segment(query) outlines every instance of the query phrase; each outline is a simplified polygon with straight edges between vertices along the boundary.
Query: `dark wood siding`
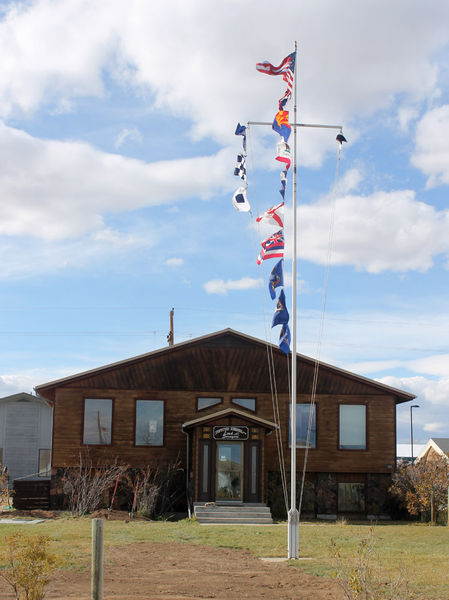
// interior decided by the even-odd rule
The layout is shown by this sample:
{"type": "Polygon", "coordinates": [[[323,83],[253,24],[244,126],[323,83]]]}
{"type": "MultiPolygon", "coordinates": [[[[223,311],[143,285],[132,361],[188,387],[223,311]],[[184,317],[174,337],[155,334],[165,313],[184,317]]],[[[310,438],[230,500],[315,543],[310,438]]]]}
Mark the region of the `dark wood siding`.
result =
{"type": "MultiPolygon", "coordinates": [[[[119,458],[121,462],[137,468],[153,462],[173,462],[178,458],[185,460],[186,439],[181,430],[181,424],[196,416],[196,398],[198,394],[209,395],[213,391],[184,392],[139,390],[85,389],[68,388],[57,390],[54,415],[53,468],[78,464],[80,452],[87,450],[82,443],[84,397],[111,397],[114,401],[112,432],[112,444],[107,446],[90,446],[89,453],[93,460],[119,458]],[[139,397],[164,401],[164,445],[160,447],[135,447],[134,441],[135,400],[139,397]]],[[[395,402],[392,396],[340,395],[319,395],[316,400],[317,422],[317,448],[309,450],[307,471],[319,472],[390,472],[395,462],[396,449],[395,424],[395,402]],[[340,403],[367,403],[367,450],[339,450],[338,445],[338,407],[340,403]]],[[[288,445],[289,398],[282,394],[279,398],[282,437],[285,457],[288,465],[290,458],[290,449],[288,445]]],[[[276,445],[275,432],[266,438],[266,470],[278,470],[279,466],[276,445]]],[[[274,421],[271,395],[257,394],[257,417],[274,421]]],[[[223,403],[219,405],[220,410],[234,407],[231,401],[234,394],[223,394],[223,403]]],[[[304,450],[297,449],[298,470],[302,469],[304,450]]],[[[231,424],[245,424],[244,419],[234,417],[224,422],[231,424]]],[[[310,402],[310,396],[298,395],[298,402],[310,402]]],[[[216,412],[216,406],[201,412],[205,415],[216,412]]],[[[255,414],[248,410],[248,418],[255,414]]]]}
{"type": "MultiPolygon", "coordinates": [[[[256,397],[256,412],[248,411],[248,415],[275,422],[267,364],[267,349],[264,344],[233,332],[223,333],[125,361],[37,388],[44,396],[55,399],[53,453],[52,468],[78,465],[80,454],[87,449],[82,443],[84,397],[112,398],[113,404],[112,445],[94,446],[89,448],[91,460],[118,460],[135,468],[153,463],[172,462],[179,458],[185,465],[186,438],[181,429],[182,424],[198,417],[197,397],[222,397],[222,404],[201,410],[200,417],[230,408],[246,410],[231,403],[233,397],[256,397]],[[135,399],[160,400],[164,402],[164,444],[160,447],[135,447],[135,399]]],[[[319,370],[316,401],[316,417],[317,429],[316,448],[309,450],[307,471],[319,473],[390,473],[394,467],[396,452],[396,403],[411,399],[406,394],[327,365],[322,365],[319,370]],[[367,408],[367,444],[365,450],[340,450],[338,446],[339,407],[341,403],[365,404],[367,408]]],[[[289,470],[290,452],[288,445],[289,406],[288,389],[288,359],[279,351],[273,349],[284,454],[289,470]]],[[[314,366],[313,360],[298,356],[298,403],[310,403],[314,366]]],[[[261,459],[266,472],[279,470],[276,434],[272,433],[261,441],[261,459]]],[[[192,467],[195,472],[199,467],[196,432],[191,430],[192,467]]],[[[297,449],[298,472],[302,470],[304,449],[297,449]]],[[[233,417],[232,424],[245,424],[244,420],[233,417]]],[[[196,494],[199,481],[195,478],[196,494]]],[[[262,488],[266,482],[262,475],[262,488]]]]}

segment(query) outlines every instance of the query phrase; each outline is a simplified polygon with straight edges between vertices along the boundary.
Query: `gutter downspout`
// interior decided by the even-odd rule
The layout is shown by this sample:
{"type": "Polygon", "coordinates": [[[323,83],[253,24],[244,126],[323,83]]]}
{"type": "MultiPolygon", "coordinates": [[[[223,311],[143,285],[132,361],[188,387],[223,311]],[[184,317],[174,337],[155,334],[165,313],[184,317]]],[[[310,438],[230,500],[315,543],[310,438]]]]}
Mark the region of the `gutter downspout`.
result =
{"type": "Polygon", "coordinates": [[[192,518],[190,498],[189,490],[190,478],[190,464],[189,460],[190,448],[190,437],[189,432],[185,431],[182,424],[181,430],[186,436],[186,496],[187,502],[188,518],[190,519],[192,518]]]}

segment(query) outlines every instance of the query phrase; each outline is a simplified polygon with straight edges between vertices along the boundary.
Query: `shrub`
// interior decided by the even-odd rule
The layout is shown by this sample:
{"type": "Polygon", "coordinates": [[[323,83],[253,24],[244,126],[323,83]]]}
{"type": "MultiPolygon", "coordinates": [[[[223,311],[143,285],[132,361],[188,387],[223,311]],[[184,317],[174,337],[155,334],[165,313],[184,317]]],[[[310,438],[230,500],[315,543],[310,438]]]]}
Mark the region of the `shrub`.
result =
{"type": "Polygon", "coordinates": [[[404,572],[399,573],[393,578],[383,572],[375,552],[375,544],[374,527],[370,526],[368,535],[361,539],[356,549],[350,558],[344,558],[341,549],[333,539],[330,540],[330,551],[334,567],[334,575],[348,600],[410,600],[412,596],[409,589],[409,581],[404,572]]]}
{"type": "Polygon", "coordinates": [[[6,567],[0,571],[0,575],[13,589],[16,600],[42,600],[46,594],[44,590],[50,579],[50,575],[55,568],[60,565],[60,561],[56,555],[49,551],[49,547],[51,540],[49,536],[44,535],[26,536],[21,533],[14,533],[6,537],[4,546],[0,552],[2,562],[6,562],[6,567]]]}
{"type": "Polygon", "coordinates": [[[100,464],[94,465],[90,459],[88,453],[83,456],[80,452],[80,464],[75,468],[70,468],[66,469],[62,478],[64,493],[68,496],[69,502],[69,510],[74,513],[80,516],[92,512],[100,507],[104,502],[105,496],[116,482],[118,475],[122,473],[126,470],[126,466],[118,465],[116,461],[111,464],[100,464]]]}

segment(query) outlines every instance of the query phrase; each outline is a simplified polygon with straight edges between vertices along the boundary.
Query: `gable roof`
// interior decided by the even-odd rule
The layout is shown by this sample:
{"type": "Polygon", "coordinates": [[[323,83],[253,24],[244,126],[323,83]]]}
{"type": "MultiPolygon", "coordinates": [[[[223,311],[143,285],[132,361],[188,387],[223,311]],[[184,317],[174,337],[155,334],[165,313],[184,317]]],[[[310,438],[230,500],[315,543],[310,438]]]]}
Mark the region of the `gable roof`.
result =
{"type": "Polygon", "coordinates": [[[20,392],[15,394],[14,394],[0,398],[0,403],[15,402],[35,402],[52,406],[52,403],[48,401],[49,400],[38,395],[34,395],[26,392],[20,392]]]}
{"type": "MultiPolygon", "coordinates": [[[[284,353],[275,345],[230,329],[220,331],[87,371],[36,386],[36,392],[53,401],[57,387],[70,387],[125,389],[184,390],[214,390],[226,392],[247,392],[271,393],[267,362],[267,353],[272,354],[278,393],[289,393],[288,361],[284,353]]],[[[412,394],[327,364],[320,361],[317,394],[391,394],[397,403],[409,401],[416,397],[412,394]]],[[[297,353],[298,369],[297,393],[311,393],[316,360],[297,353]]]]}
{"type": "Polygon", "coordinates": [[[416,460],[420,460],[432,449],[438,454],[448,459],[449,457],[449,438],[430,438],[429,440],[422,450],[416,458],[416,460]]]}

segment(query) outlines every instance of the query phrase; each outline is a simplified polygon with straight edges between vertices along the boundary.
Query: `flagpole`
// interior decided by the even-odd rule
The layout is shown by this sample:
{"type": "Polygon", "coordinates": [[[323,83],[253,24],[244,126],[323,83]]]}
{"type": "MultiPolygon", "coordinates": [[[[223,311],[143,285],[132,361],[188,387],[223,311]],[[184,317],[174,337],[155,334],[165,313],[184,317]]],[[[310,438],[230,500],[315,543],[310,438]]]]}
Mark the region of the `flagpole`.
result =
{"type": "MultiPolygon", "coordinates": [[[[291,327],[292,355],[291,380],[291,476],[290,480],[291,488],[291,494],[290,509],[288,513],[288,559],[299,559],[299,512],[296,506],[296,416],[297,352],[297,346],[296,335],[297,331],[296,320],[296,295],[297,290],[296,277],[297,267],[296,263],[297,257],[297,232],[296,183],[297,127],[293,126],[293,167],[292,190],[293,194],[292,205],[292,315],[291,327]]],[[[296,125],[297,119],[297,75],[298,71],[297,58],[297,43],[295,40],[295,56],[294,89],[293,99],[294,105],[294,117],[293,121],[296,125]]]]}

